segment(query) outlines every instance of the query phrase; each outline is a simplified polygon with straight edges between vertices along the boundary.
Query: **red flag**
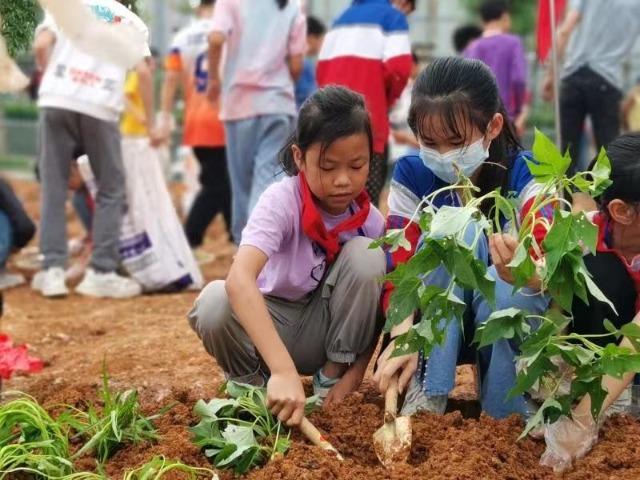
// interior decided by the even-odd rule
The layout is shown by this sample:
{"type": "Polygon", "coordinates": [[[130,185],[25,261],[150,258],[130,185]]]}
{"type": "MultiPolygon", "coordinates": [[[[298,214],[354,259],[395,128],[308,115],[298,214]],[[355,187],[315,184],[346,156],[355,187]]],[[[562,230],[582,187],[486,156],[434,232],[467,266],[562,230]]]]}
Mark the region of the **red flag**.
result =
{"type": "Polygon", "coordinates": [[[551,1],[555,2],[556,20],[556,26],[558,25],[563,17],[567,2],[567,0],[539,0],[538,5],[537,45],[537,52],[540,62],[544,62],[546,59],[552,47],[552,35],[551,20],[550,3],[551,1]]]}

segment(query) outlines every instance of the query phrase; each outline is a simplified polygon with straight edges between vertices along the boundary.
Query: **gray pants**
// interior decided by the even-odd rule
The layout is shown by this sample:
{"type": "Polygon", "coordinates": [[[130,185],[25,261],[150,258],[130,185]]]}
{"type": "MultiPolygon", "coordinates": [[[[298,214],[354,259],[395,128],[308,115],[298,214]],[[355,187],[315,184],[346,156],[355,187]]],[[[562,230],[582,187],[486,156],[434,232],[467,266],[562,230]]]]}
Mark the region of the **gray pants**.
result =
{"type": "Polygon", "coordinates": [[[124,212],[126,191],[119,129],[116,123],[108,122],[86,115],[63,109],[44,108],[40,114],[39,160],[38,164],[42,188],[41,211],[40,249],[44,257],[43,268],[65,267],[67,262],[66,219],[65,210],[71,161],[81,152],[87,154],[98,186],[92,236],[93,240],[92,268],[101,272],[115,271],[119,263],[119,240],[122,217],[124,212]]]}
{"type": "MultiPolygon", "coordinates": [[[[385,256],[381,249],[369,250],[370,238],[357,237],[347,243],[319,287],[306,300],[294,302],[272,297],[264,297],[276,328],[294,362],[299,373],[305,375],[312,375],[329,360],[338,363],[353,363],[359,355],[365,352],[379,336],[382,327],[379,306],[381,287],[380,279],[385,273],[385,256]]],[[[190,324],[202,341],[207,352],[213,356],[229,378],[240,382],[261,385],[268,374],[268,369],[259,356],[252,342],[232,312],[226,292],[224,281],[214,281],[206,286],[200,294],[188,316],[190,324]]]]}

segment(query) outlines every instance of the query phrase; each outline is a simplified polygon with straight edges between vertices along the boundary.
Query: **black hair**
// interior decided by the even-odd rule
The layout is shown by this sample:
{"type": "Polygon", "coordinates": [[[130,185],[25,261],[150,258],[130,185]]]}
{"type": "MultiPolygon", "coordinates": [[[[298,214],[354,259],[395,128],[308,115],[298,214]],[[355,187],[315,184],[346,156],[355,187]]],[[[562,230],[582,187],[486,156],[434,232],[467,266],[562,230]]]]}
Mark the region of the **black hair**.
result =
{"type": "Polygon", "coordinates": [[[324,23],[316,17],[309,15],[307,18],[307,35],[321,36],[326,33],[326,27],[324,23]]]}
{"type": "Polygon", "coordinates": [[[609,144],[606,150],[611,163],[611,173],[610,178],[612,183],[603,194],[601,198],[602,207],[606,207],[613,199],[619,199],[627,203],[634,204],[640,204],[640,133],[629,133],[621,136],[609,144]]]}
{"type": "Polygon", "coordinates": [[[483,31],[482,28],[474,24],[469,24],[457,28],[454,32],[453,37],[453,43],[456,53],[462,53],[472,41],[480,37],[483,31]]]}
{"type": "Polygon", "coordinates": [[[412,48],[411,53],[412,57],[412,61],[414,65],[418,65],[420,62],[418,54],[416,50],[412,48]]]}
{"type": "Polygon", "coordinates": [[[285,8],[288,4],[288,0],[276,0],[276,2],[281,10],[285,8]]]}
{"type": "Polygon", "coordinates": [[[206,7],[214,5],[216,0],[200,0],[200,7],[206,7]]]}
{"type": "Polygon", "coordinates": [[[432,124],[435,116],[440,119],[443,132],[447,137],[453,135],[462,139],[468,138],[467,123],[484,133],[496,113],[500,113],[504,119],[503,131],[491,143],[488,160],[481,166],[476,185],[484,194],[501,187],[504,194],[508,194],[509,173],[513,156],[522,148],[504,107],[494,75],[484,62],[456,57],[444,57],[435,60],[421,72],[414,84],[408,121],[410,127],[418,139],[425,138],[424,131],[425,124],[432,124]]]}
{"type": "Polygon", "coordinates": [[[505,13],[509,13],[510,9],[509,6],[509,2],[502,0],[488,0],[483,3],[480,7],[479,11],[483,22],[487,23],[492,21],[499,20],[505,13]]]}
{"type": "Polygon", "coordinates": [[[338,139],[352,135],[363,133],[367,135],[370,155],[373,156],[373,134],[370,119],[363,96],[346,88],[338,86],[327,86],[317,91],[303,103],[299,112],[296,130],[279,153],[279,160],[285,173],[290,176],[298,175],[298,170],[293,157],[292,146],[296,145],[304,154],[313,144],[321,143],[320,158],[321,162],[325,151],[338,139]]]}

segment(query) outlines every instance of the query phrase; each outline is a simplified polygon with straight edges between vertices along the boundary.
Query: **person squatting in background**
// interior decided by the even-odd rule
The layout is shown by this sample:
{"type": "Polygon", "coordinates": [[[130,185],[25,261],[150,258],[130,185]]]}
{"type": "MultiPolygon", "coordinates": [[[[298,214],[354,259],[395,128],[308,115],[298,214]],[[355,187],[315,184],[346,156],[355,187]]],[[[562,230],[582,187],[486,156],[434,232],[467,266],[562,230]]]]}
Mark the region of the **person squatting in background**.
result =
{"type": "Polygon", "coordinates": [[[212,32],[209,36],[209,59],[208,98],[214,102],[221,101],[220,117],[224,122],[232,198],[232,235],[235,242],[241,242],[241,234],[251,211],[262,193],[275,180],[278,173],[277,152],[293,130],[296,111],[294,84],[302,72],[306,43],[306,21],[296,0],[218,0],[214,11],[212,32]],[[220,79],[223,46],[227,48],[223,70],[224,78],[220,79]]]}
{"type": "Polygon", "coordinates": [[[384,232],[384,219],[369,199],[365,187],[373,151],[373,132],[363,98],[358,94],[336,86],[320,89],[303,104],[295,133],[280,152],[282,166],[288,177],[272,185],[263,193],[244,230],[240,247],[226,281],[213,281],[202,291],[189,315],[189,321],[210,354],[215,357],[228,379],[267,387],[267,402],[273,413],[290,425],[300,423],[304,413],[305,395],[299,375],[313,375],[313,390],[327,405],[341,400],[360,386],[382,328],[378,309],[381,286],[379,280],[385,269],[385,255],[381,249],[369,249],[372,240],[384,232]]]}
{"type": "Polygon", "coordinates": [[[374,153],[367,188],[373,202],[377,204],[387,179],[387,165],[389,130],[389,110],[402,93],[410,76],[413,65],[407,17],[415,8],[415,1],[399,0],[355,0],[336,20],[327,34],[318,58],[317,77],[319,86],[342,85],[363,95],[371,115],[374,134],[374,153]]]}

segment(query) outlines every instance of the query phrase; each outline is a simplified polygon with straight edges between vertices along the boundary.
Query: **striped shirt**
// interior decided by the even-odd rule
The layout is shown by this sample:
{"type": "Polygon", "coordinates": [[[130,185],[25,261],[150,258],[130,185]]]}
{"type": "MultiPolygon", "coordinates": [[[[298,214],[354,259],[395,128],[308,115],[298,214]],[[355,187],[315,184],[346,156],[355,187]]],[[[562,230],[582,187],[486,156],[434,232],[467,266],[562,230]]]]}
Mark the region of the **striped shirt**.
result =
{"type": "MultiPolygon", "coordinates": [[[[393,271],[397,265],[407,262],[414,254],[418,245],[422,232],[418,224],[414,222],[410,223],[422,199],[448,185],[430,171],[424,164],[419,156],[406,156],[398,160],[395,167],[388,200],[389,210],[386,226],[388,230],[408,227],[405,234],[412,247],[409,251],[401,248],[392,253],[387,251],[387,271],[393,271]]],[[[527,160],[532,160],[531,152],[518,152],[512,159],[507,187],[503,194],[514,193],[518,201],[521,220],[526,215],[534,203],[536,196],[543,186],[535,181],[527,164],[527,160]]],[[[436,196],[432,204],[436,209],[444,206],[461,206],[456,194],[442,194],[436,196]]],[[[386,284],[383,294],[383,307],[386,311],[393,286],[386,284]]],[[[547,231],[543,228],[535,231],[536,237],[541,241],[547,231]]],[[[551,219],[553,208],[545,212],[544,216],[551,219]]]]}
{"type": "Polygon", "coordinates": [[[412,59],[408,23],[405,15],[390,4],[389,0],[355,0],[349,8],[338,17],[325,39],[319,55],[317,70],[317,76],[319,87],[334,84],[345,86],[363,95],[371,115],[374,134],[374,152],[382,153],[388,140],[389,132],[388,110],[400,96],[409,78],[412,66],[412,59]]]}

